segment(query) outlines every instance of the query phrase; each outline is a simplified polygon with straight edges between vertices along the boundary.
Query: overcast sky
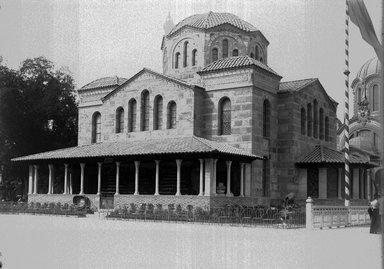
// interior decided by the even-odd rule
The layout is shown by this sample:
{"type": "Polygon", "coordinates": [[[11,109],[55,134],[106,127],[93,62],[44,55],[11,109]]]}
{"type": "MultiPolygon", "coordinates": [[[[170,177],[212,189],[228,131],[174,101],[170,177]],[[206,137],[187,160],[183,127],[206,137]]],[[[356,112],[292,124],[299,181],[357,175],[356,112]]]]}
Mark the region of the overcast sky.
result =
{"type": "MultiPolygon", "coordinates": [[[[338,113],[339,118],[343,118],[344,108],[344,80],[345,0],[187,0],[70,0],[0,0],[0,53],[8,67],[17,68],[24,59],[43,55],[54,62],[57,67],[66,66],[71,70],[78,88],[97,78],[116,75],[129,78],[144,67],[162,72],[162,60],[160,46],[164,32],[163,25],[169,12],[175,24],[190,15],[212,11],[217,12],[230,12],[251,23],[263,33],[270,42],[268,53],[268,65],[282,76],[284,81],[317,77],[331,97],[339,102],[338,113]]],[[[359,68],[369,59],[375,56],[374,50],[362,40],[358,28],[350,23],[350,83],[353,80],[359,68]]],[[[381,0],[366,0],[365,2],[372,19],[377,35],[381,40],[381,0]]]]}

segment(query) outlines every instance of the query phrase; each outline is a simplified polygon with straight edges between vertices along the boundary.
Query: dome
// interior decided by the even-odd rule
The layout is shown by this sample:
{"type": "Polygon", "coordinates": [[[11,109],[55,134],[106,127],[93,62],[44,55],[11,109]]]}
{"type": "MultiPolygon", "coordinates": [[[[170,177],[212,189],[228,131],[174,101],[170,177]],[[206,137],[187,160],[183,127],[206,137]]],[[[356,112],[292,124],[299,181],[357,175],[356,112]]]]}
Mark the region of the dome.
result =
{"type": "Polygon", "coordinates": [[[249,23],[241,19],[235,15],[230,13],[222,13],[208,12],[210,13],[199,14],[193,15],[185,19],[180,22],[173,28],[169,34],[170,35],[174,34],[181,29],[188,26],[193,28],[206,30],[217,26],[225,24],[229,24],[242,30],[248,32],[253,32],[259,30],[249,23]]]}
{"type": "Polygon", "coordinates": [[[86,90],[91,89],[108,87],[115,86],[119,86],[128,80],[125,78],[114,76],[116,77],[106,77],[95,80],[87,84],[78,90],[86,90]]]}
{"type": "Polygon", "coordinates": [[[361,67],[357,73],[356,78],[356,79],[360,79],[364,80],[368,77],[372,75],[379,75],[381,71],[381,67],[380,62],[377,57],[376,57],[369,60],[361,67]]]}
{"type": "Polygon", "coordinates": [[[357,148],[365,151],[372,154],[377,154],[377,149],[373,143],[371,139],[372,138],[359,136],[357,137],[351,138],[349,142],[351,147],[357,148]]]}

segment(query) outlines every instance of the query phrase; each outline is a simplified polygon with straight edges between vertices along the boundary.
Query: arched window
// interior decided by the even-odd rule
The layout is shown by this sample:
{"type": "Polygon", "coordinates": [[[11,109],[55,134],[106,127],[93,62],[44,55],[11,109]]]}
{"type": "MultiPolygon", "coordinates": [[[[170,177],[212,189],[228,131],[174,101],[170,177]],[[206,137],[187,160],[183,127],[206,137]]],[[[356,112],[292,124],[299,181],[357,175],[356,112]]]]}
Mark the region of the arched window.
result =
{"type": "Polygon", "coordinates": [[[186,41],[184,42],[184,46],[183,61],[183,66],[185,67],[187,66],[187,62],[188,48],[188,41],[186,41]]]}
{"type": "Polygon", "coordinates": [[[116,126],[116,133],[123,133],[124,131],[124,109],[121,107],[119,107],[116,111],[116,118],[115,122],[116,126]]]}
{"type": "Polygon", "coordinates": [[[148,131],[149,129],[149,92],[146,90],[144,90],[141,95],[141,126],[140,130],[143,131],[148,131]]]}
{"type": "Polygon", "coordinates": [[[379,96],[378,85],[374,85],[372,91],[372,111],[378,111],[379,109],[379,96]]]}
{"type": "Polygon", "coordinates": [[[258,60],[259,60],[260,54],[259,50],[259,46],[257,45],[256,44],[255,51],[255,59],[258,60]]]}
{"type": "Polygon", "coordinates": [[[212,62],[218,60],[218,49],[217,48],[213,48],[212,51],[212,62]]]}
{"type": "Polygon", "coordinates": [[[362,89],[360,88],[358,88],[357,95],[357,103],[358,105],[361,101],[362,95],[362,89]]]}
{"type": "Polygon", "coordinates": [[[101,142],[101,115],[99,112],[95,112],[92,117],[92,135],[91,142],[93,143],[97,143],[101,142]]]}
{"type": "Polygon", "coordinates": [[[312,129],[313,125],[312,118],[312,105],[310,102],[307,106],[307,136],[312,136],[312,129]]]}
{"type": "Polygon", "coordinates": [[[197,49],[194,49],[192,52],[192,66],[195,66],[197,62],[197,49]]]}
{"type": "Polygon", "coordinates": [[[128,107],[128,132],[134,132],[136,131],[136,127],[137,103],[135,99],[131,99],[129,102],[128,107]]]}
{"type": "Polygon", "coordinates": [[[252,53],[250,53],[250,57],[253,58],[254,58],[254,54],[252,53]]]}
{"type": "Polygon", "coordinates": [[[176,127],[176,112],[177,114],[176,107],[176,103],[174,101],[170,101],[168,104],[167,112],[168,116],[168,120],[167,127],[169,129],[175,129],[176,127]]]}
{"type": "Polygon", "coordinates": [[[263,58],[261,56],[260,58],[260,62],[263,62],[263,58]]]}
{"type": "Polygon", "coordinates": [[[319,113],[319,138],[323,140],[324,138],[324,111],[321,107],[319,113]]]}
{"type": "Polygon", "coordinates": [[[219,129],[218,135],[230,135],[231,133],[231,102],[229,98],[225,97],[219,101],[219,129]]]}
{"type": "Polygon", "coordinates": [[[178,69],[179,67],[180,54],[178,51],[175,55],[175,69],[178,69]]]}
{"type": "Polygon", "coordinates": [[[330,141],[329,132],[329,118],[327,117],[325,117],[325,141],[330,141]]]}
{"type": "Polygon", "coordinates": [[[268,138],[270,137],[270,113],[271,109],[270,108],[270,104],[268,100],[264,100],[263,105],[263,137],[268,138]]]}
{"type": "Polygon", "coordinates": [[[313,120],[314,124],[313,129],[313,136],[314,138],[318,138],[318,128],[319,124],[318,113],[318,104],[317,100],[314,100],[313,111],[313,120]]]}
{"type": "Polygon", "coordinates": [[[305,108],[301,108],[301,134],[304,135],[306,134],[306,113],[305,108]]]}
{"type": "Polygon", "coordinates": [[[222,51],[223,55],[223,59],[224,58],[228,57],[228,40],[226,39],[225,38],[222,42],[222,46],[223,52],[222,51]]]}
{"type": "Polygon", "coordinates": [[[232,56],[238,56],[239,52],[238,53],[238,49],[234,49],[232,53],[232,56]]]}
{"type": "Polygon", "coordinates": [[[162,96],[159,95],[155,97],[154,102],[154,116],[153,118],[154,130],[160,130],[162,129],[163,113],[163,100],[162,96]]]}

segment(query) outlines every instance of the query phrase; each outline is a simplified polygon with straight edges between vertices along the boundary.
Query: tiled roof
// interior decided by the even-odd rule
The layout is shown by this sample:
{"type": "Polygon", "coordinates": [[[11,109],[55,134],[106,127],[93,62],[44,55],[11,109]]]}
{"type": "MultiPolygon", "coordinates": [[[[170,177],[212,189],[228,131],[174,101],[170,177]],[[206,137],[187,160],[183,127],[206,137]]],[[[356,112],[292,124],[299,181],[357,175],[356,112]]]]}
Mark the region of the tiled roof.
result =
{"type": "Polygon", "coordinates": [[[203,30],[215,27],[221,25],[225,24],[229,24],[234,26],[242,30],[247,32],[251,32],[258,31],[253,25],[241,19],[235,15],[230,13],[216,13],[212,11],[208,13],[200,14],[193,15],[183,20],[176,25],[170,32],[167,36],[170,36],[178,31],[183,28],[187,26],[198,29],[203,29],[203,30]]]}
{"type": "Polygon", "coordinates": [[[106,77],[95,80],[87,84],[78,90],[80,91],[90,89],[100,88],[112,86],[118,86],[122,84],[128,80],[125,78],[114,76],[116,77],[106,77]]]}
{"type": "Polygon", "coordinates": [[[202,71],[198,72],[199,74],[218,71],[224,70],[235,69],[239,68],[255,66],[258,67],[275,75],[281,77],[281,76],[272,69],[263,63],[248,56],[237,56],[235,57],[223,58],[213,62],[209,64],[202,69],[202,71]]]}
{"type": "Polygon", "coordinates": [[[121,142],[107,142],[61,149],[57,150],[20,157],[12,159],[12,161],[52,160],[53,159],[70,159],[83,158],[102,157],[125,156],[143,156],[175,154],[202,153],[216,153],[241,157],[248,159],[263,159],[262,157],[251,154],[243,150],[227,145],[194,136],[190,137],[186,137],[144,140],[140,140],[121,142]]]}
{"type": "MultiPolygon", "coordinates": [[[[345,160],[344,153],[342,152],[330,149],[321,145],[316,145],[314,150],[313,150],[303,157],[298,161],[296,163],[300,165],[307,164],[344,164],[345,160]]],[[[372,166],[371,165],[368,161],[358,157],[354,155],[350,155],[350,163],[358,165],[358,164],[363,165],[363,164],[372,166]]]]}
{"type": "Polygon", "coordinates": [[[280,82],[279,91],[297,91],[314,82],[319,79],[315,78],[310,78],[308,79],[298,80],[292,81],[280,82]]]}

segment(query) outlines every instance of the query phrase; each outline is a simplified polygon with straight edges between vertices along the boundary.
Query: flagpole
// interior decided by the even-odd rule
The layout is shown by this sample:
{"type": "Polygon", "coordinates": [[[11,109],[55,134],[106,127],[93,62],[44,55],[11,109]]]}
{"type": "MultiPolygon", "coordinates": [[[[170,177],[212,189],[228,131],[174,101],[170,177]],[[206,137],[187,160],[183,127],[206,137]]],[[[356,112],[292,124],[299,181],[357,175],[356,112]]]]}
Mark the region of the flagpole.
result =
{"type": "Polygon", "coordinates": [[[344,73],[345,77],[345,109],[344,118],[345,130],[344,134],[345,146],[345,201],[345,206],[348,207],[350,206],[350,174],[349,151],[349,73],[350,75],[349,66],[349,17],[348,4],[348,0],[346,0],[346,9],[345,32],[346,36],[345,41],[345,69],[344,73]]]}

